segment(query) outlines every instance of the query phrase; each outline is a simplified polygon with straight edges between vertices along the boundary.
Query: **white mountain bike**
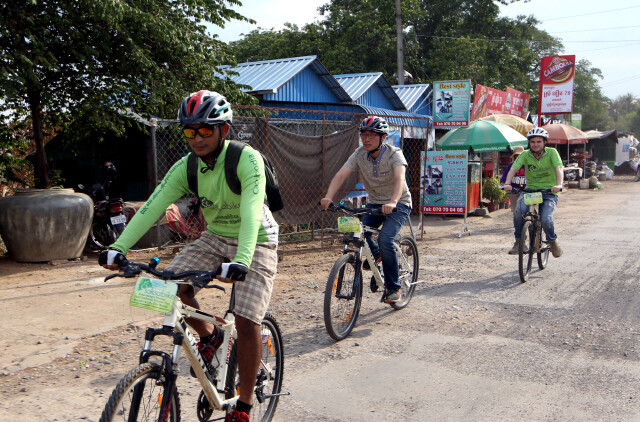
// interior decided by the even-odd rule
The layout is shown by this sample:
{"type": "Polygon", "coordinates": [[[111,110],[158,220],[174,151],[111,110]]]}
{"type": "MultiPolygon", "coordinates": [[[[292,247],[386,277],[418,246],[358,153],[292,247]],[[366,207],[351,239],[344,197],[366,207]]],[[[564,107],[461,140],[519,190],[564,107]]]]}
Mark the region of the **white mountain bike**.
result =
{"type": "MultiPolygon", "coordinates": [[[[342,205],[330,204],[328,211],[341,211],[354,218],[348,221],[344,228],[340,227],[341,223],[339,220],[339,230],[350,233],[349,237],[345,239],[345,246],[342,255],[335,262],[328,278],[325,290],[324,305],[324,321],[327,332],[334,339],[339,341],[347,337],[355,326],[360,310],[363,292],[363,284],[362,265],[365,260],[373,273],[369,287],[372,292],[383,291],[381,301],[385,300],[386,294],[384,290],[384,278],[381,267],[376,263],[370,248],[363,235],[366,231],[377,236],[379,229],[362,225],[362,217],[368,214],[379,215],[380,211],[369,209],[354,209],[342,205]]],[[[408,305],[412,298],[416,284],[424,281],[417,281],[419,266],[419,259],[417,246],[411,225],[411,235],[399,236],[395,239],[394,243],[398,259],[401,300],[390,304],[396,310],[402,309],[408,305]]]]}
{"type": "MultiPolygon", "coordinates": [[[[225,289],[217,285],[208,285],[215,277],[217,271],[189,271],[178,273],[155,270],[158,261],[156,257],[149,265],[139,264],[126,261],[119,266],[124,272],[106,276],[105,281],[114,277],[137,277],[143,271],[159,278],[139,277],[131,299],[132,305],[165,313],[162,329],[147,328],[145,342],[140,354],[139,365],[130,370],[119,382],[112,393],[99,421],[167,421],[176,422],[180,420],[180,403],[176,383],[178,375],[178,357],[182,348],[202,388],[197,405],[198,421],[222,420],[226,416],[210,419],[214,410],[228,413],[233,410],[238,399],[238,354],[234,314],[227,310],[224,319],[183,304],[177,295],[178,284],[189,284],[196,287],[225,289]],[[195,339],[185,321],[186,317],[202,320],[218,326],[224,334],[224,339],[217,351],[209,368],[197,348],[195,339]],[[152,349],[155,336],[168,336],[173,338],[173,349],[169,352],[152,349]]],[[[284,358],[283,343],[279,326],[272,315],[267,314],[262,322],[262,355],[256,379],[254,404],[250,415],[252,420],[266,422],[272,419],[280,396],[289,394],[281,392],[284,358]]],[[[232,289],[229,309],[233,309],[235,289],[232,289]]]]}

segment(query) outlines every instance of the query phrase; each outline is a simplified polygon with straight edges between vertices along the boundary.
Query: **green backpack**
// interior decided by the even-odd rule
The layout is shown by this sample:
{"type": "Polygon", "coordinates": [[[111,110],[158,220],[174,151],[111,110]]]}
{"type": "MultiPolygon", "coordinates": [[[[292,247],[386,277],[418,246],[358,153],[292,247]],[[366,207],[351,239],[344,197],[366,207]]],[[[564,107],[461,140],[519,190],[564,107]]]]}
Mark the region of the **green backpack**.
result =
{"type": "MultiPolygon", "coordinates": [[[[226,151],[225,168],[225,174],[228,185],[232,192],[238,195],[241,195],[241,185],[237,173],[237,168],[242,151],[247,144],[243,142],[228,140],[228,146],[226,151]]],[[[255,150],[259,152],[263,159],[266,179],[266,185],[265,189],[267,198],[267,205],[272,212],[281,210],[284,206],[283,200],[280,191],[276,173],[272,164],[266,156],[260,151],[255,150]]],[[[198,193],[197,175],[198,169],[198,156],[191,152],[188,157],[187,168],[187,176],[189,188],[196,196],[200,206],[200,201],[198,193]]]]}

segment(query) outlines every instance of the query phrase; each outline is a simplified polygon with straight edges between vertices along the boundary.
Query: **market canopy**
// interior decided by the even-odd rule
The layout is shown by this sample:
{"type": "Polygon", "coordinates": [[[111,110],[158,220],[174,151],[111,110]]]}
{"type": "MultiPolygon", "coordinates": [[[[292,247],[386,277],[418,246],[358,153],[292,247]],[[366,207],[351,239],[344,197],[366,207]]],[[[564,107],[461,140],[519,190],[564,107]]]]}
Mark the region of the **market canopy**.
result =
{"type": "Polygon", "coordinates": [[[497,122],[505,124],[520,133],[524,135],[530,130],[534,128],[534,124],[518,116],[513,115],[509,114],[493,114],[481,118],[480,120],[484,120],[497,122]]]}
{"type": "Polygon", "coordinates": [[[585,134],[589,141],[596,140],[602,140],[607,139],[612,140],[617,143],[618,141],[617,130],[612,130],[603,132],[595,130],[592,130],[585,132],[585,134]]]}
{"type": "Polygon", "coordinates": [[[588,139],[585,133],[572,126],[564,124],[549,124],[541,127],[549,132],[549,139],[547,140],[547,144],[583,144],[587,143],[588,139]]]}
{"type": "Polygon", "coordinates": [[[498,151],[505,151],[509,148],[520,146],[526,147],[528,143],[527,139],[521,134],[515,130],[504,124],[496,122],[484,120],[476,120],[467,127],[461,127],[450,131],[437,141],[436,144],[440,150],[466,150],[473,149],[474,152],[479,153],[498,151]]]}

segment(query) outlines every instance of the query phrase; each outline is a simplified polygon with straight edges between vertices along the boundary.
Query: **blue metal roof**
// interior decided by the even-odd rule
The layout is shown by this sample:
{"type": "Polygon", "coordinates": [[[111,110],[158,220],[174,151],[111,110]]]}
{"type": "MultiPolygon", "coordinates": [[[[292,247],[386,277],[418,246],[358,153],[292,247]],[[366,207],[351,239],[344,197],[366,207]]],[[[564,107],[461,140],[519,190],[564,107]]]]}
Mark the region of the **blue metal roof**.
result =
{"type": "Polygon", "coordinates": [[[426,116],[407,112],[405,111],[398,111],[385,109],[363,105],[359,105],[366,111],[367,114],[381,116],[385,118],[389,124],[394,125],[405,126],[422,127],[424,128],[431,127],[431,119],[426,116]]]}
{"type": "Polygon", "coordinates": [[[230,79],[239,84],[246,85],[250,87],[246,92],[256,95],[262,95],[267,99],[285,101],[317,101],[322,102],[327,101],[350,102],[351,98],[315,55],[302,57],[278,59],[256,62],[241,63],[234,67],[222,66],[221,70],[237,72],[239,75],[227,75],[230,79]]]}
{"type": "Polygon", "coordinates": [[[405,106],[398,96],[395,91],[383,76],[382,72],[374,73],[347,74],[339,75],[334,75],[335,78],[349,95],[353,101],[360,105],[364,105],[388,108],[392,108],[396,110],[405,110],[405,106]],[[376,95],[379,91],[380,95],[376,95]]]}
{"type": "MultiPolygon", "coordinates": [[[[322,119],[323,115],[320,112],[325,111],[335,112],[356,113],[367,115],[376,115],[384,117],[389,124],[399,126],[409,126],[425,128],[433,126],[432,125],[430,116],[419,115],[403,111],[398,111],[369,106],[353,104],[300,104],[269,102],[263,102],[262,106],[269,107],[275,107],[299,109],[320,111],[316,114],[309,112],[304,114],[304,118],[309,119],[322,119]]],[[[354,118],[353,114],[344,114],[329,113],[325,116],[329,120],[349,120],[354,118]]],[[[301,118],[300,112],[296,112],[292,114],[279,113],[279,116],[291,118],[301,118]]]]}
{"type": "Polygon", "coordinates": [[[430,84],[414,84],[412,85],[394,85],[393,88],[405,106],[408,111],[418,114],[422,114],[432,116],[431,101],[428,99],[432,91],[430,84]]]}

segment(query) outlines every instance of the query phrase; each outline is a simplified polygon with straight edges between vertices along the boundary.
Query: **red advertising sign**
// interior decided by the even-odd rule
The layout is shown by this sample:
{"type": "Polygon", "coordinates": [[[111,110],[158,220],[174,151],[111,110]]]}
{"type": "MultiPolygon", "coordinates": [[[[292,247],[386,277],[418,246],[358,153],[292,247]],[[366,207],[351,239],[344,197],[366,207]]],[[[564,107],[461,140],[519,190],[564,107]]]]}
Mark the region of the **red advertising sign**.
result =
{"type": "Polygon", "coordinates": [[[541,62],[539,98],[539,114],[563,114],[572,113],[573,109],[573,99],[575,68],[575,55],[568,55],[564,56],[556,56],[542,57],[541,62]]]}
{"type": "Polygon", "coordinates": [[[507,97],[507,92],[477,84],[476,87],[473,107],[470,120],[473,121],[491,114],[501,114],[505,113],[505,109],[507,97]]]}
{"type": "Polygon", "coordinates": [[[522,118],[526,118],[527,117],[530,95],[514,89],[508,86],[506,90],[507,96],[505,109],[505,113],[508,114],[515,115],[522,118]]]}

